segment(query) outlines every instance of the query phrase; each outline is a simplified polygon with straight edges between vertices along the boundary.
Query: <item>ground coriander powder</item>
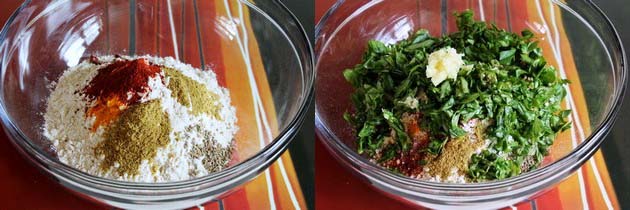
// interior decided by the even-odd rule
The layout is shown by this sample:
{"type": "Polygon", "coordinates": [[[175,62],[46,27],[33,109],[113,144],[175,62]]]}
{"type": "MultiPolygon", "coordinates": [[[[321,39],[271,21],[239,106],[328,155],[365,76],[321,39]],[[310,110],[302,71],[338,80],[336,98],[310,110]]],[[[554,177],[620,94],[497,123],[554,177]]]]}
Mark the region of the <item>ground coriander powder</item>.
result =
{"type": "Polygon", "coordinates": [[[162,111],[160,100],[155,100],[140,104],[132,106],[125,110],[115,122],[107,128],[104,137],[104,141],[100,142],[95,148],[95,152],[97,156],[104,155],[104,160],[100,166],[102,170],[107,170],[118,163],[117,172],[121,174],[137,175],[139,166],[141,165],[142,160],[151,160],[156,155],[158,148],[166,146],[170,142],[169,135],[171,128],[167,113],[162,111]]]}
{"type": "Polygon", "coordinates": [[[460,175],[464,175],[467,171],[470,159],[470,158],[478,149],[483,147],[486,142],[484,139],[485,135],[484,134],[487,127],[486,123],[480,123],[474,128],[474,132],[459,138],[450,140],[446,143],[439,155],[428,155],[424,160],[428,163],[425,167],[429,169],[427,173],[434,177],[440,176],[443,180],[452,175],[453,168],[457,169],[457,173],[460,175]]]}
{"type": "Polygon", "coordinates": [[[219,110],[221,109],[220,105],[214,103],[218,97],[215,93],[211,92],[202,84],[188,77],[176,70],[169,68],[163,68],[163,71],[168,79],[169,77],[168,87],[172,92],[173,97],[177,99],[178,102],[185,106],[192,108],[192,114],[197,116],[203,113],[210,115],[212,117],[220,119],[219,110]]]}

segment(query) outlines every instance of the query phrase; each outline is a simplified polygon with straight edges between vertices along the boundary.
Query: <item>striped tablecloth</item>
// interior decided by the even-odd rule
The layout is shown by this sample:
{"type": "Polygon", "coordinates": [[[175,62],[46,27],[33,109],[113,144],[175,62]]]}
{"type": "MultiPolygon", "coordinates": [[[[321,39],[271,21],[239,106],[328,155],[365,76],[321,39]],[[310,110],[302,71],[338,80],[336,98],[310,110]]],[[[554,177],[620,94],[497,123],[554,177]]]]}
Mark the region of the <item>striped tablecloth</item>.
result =
{"type": "MultiPolygon", "coordinates": [[[[561,17],[561,11],[556,7],[551,6],[550,0],[433,0],[431,1],[418,1],[420,10],[426,9],[433,11],[459,11],[468,8],[473,8],[477,18],[490,22],[494,22],[498,27],[514,31],[529,29],[545,36],[540,38],[540,45],[549,64],[558,68],[562,77],[573,81],[570,86],[570,93],[563,105],[573,110],[570,120],[574,122],[571,130],[563,133],[559,136],[548,159],[558,159],[582,142],[591,131],[589,116],[577,113],[588,113],[580,79],[573,59],[572,52],[561,17]],[[525,24],[525,21],[511,21],[517,19],[529,19],[531,24],[525,24]]],[[[598,151],[583,167],[556,187],[541,196],[511,207],[513,209],[620,209],[601,151],[598,151]]],[[[316,150],[316,166],[317,170],[316,207],[324,209],[338,208],[349,209],[405,209],[409,208],[374,191],[348,173],[332,159],[324,147],[318,142],[316,150]]],[[[451,15],[419,11],[421,25],[429,25],[429,30],[435,35],[441,33],[456,31],[455,18],[451,15]],[[441,23],[428,24],[421,21],[440,20],[442,17],[447,19],[441,23]]],[[[316,5],[316,14],[318,19],[335,2],[331,0],[317,0],[316,5]]]]}
{"type": "MultiPolygon", "coordinates": [[[[220,84],[231,90],[232,101],[237,110],[239,130],[236,138],[238,142],[237,158],[242,160],[257,152],[262,147],[268,144],[278,132],[274,104],[250,20],[248,9],[236,0],[130,0],[129,8],[108,8],[107,18],[119,18],[135,20],[121,27],[106,27],[105,36],[100,36],[96,39],[105,39],[106,48],[112,52],[119,52],[124,49],[131,54],[143,54],[147,53],[174,57],[199,68],[211,66],[216,73],[220,84]],[[233,39],[229,41],[219,38],[215,30],[222,30],[233,33],[233,39]],[[141,20],[156,14],[170,14],[158,17],[158,23],[141,20]],[[195,25],[179,24],[184,22],[195,22],[195,25]],[[210,64],[204,62],[204,60],[220,61],[210,64]],[[152,5],[149,10],[141,5],[152,5]],[[235,28],[224,29],[218,28],[227,26],[235,28]],[[157,33],[171,36],[155,36],[157,33]],[[215,23],[215,19],[226,22],[215,23]],[[244,56],[222,56],[236,54],[244,56]],[[261,97],[251,97],[257,94],[261,97]],[[193,43],[184,45],[180,43],[193,43]]],[[[98,209],[102,207],[76,197],[40,173],[18,154],[10,144],[5,134],[0,134],[0,194],[0,209],[98,209]]],[[[267,170],[249,183],[223,198],[199,207],[201,209],[306,209],[305,201],[288,150],[267,170]]],[[[0,12],[0,22],[4,23],[13,10],[17,8],[21,2],[14,0],[3,2],[3,8],[0,12]]],[[[109,0],[98,0],[91,3],[107,5],[109,0]]]]}

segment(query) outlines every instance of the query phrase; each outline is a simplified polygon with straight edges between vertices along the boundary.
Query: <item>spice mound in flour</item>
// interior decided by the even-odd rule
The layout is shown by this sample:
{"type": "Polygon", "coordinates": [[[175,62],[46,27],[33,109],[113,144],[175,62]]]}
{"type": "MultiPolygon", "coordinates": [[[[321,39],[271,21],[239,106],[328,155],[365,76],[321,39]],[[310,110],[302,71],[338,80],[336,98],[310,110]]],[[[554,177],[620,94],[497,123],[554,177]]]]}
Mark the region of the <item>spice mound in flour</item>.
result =
{"type": "Polygon", "coordinates": [[[43,133],[53,143],[60,161],[87,173],[101,177],[126,181],[145,182],[163,182],[184,180],[206,175],[226,168],[234,148],[234,136],[237,130],[235,109],[231,105],[229,93],[226,89],[219,86],[213,71],[202,71],[168,57],[160,58],[147,56],[137,57],[103,56],[94,57],[66,70],[55,86],[48,100],[43,133]]]}
{"type": "Polygon", "coordinates": [[[126,106],[133,105],[139,103],[142,97],[149,91],[148,82],[151,77],[160,76],[161,68],[158,66],[150,65],[146,59],[142,58],[130,61],[124,60],[118,60],[98,70],[98,74],[93,78],[88,86],[84,88],[83,93],[88,99],[96,101],[96,104],[88,110],[88,115],[96,117],[92,129],[95,130],[101,125],[106,125],[116,118],[126,106]]]}
{"type": "Polygon", "coordinates": [[[215,101],[218,96],[204,88],[202,84],[195,81],[176,70],[168,68],[163,68],[166,75],[171,78],[167,88],[173,90],[173,95],[178,101],[180,103],[185,106],[191,106],[193,115],[198,115],[202,113],[210,114],[215,117],[220,117],[218,114],[220,107],[211,103],[215,101]]]}
{"type": "Polygon", "coordinates": [[[104,161],[101,165],[101,169],[106,170],[111,167],[117,162],[120,166],[116,169],[120,173],[126,173],[132,175],[137,175],[141,161],[155,156],[158,148],[167,146],[169,142],[169,134],[171,130],[170,124],[167,113],[163,112],[159,100],[154,100],[149,102],[136,105],[125,110],[118,118],[115,123],[106,128],[104,141],[100,142],[95,149],[96,155],[105,155],[104,161]]]}

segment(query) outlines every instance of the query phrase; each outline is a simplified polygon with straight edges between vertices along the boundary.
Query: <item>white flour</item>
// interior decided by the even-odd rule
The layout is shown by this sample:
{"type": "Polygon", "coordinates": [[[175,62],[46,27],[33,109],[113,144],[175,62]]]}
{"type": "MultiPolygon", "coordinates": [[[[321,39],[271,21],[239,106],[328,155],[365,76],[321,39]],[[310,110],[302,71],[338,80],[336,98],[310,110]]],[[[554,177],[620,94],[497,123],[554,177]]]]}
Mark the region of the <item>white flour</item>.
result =
{"type": "MultiPolygon", "coordinates": [[[[163,66],[178,70],[183,74],[204,85],[210,91],[219,96],[215,103],[219,105],[218,119],[204,114],[196,116],[192,114],[192,108],[184,106],[171,96],[171,91],[167,87],[170,78],[164,77],[164,84],[160,77],[150,78],[149,83],[151,91],[142,98],[141,102],[157,99],[161,99],[161,107],[168,115],[172,130],[170,134],[170,142],[165,148],[159,148],[156,155],[151,161],[143,160],[139,168],[139,176],[130,176],[126,174],[118,174],[115,169],[118,164],[106,171],[101,170],[100,166],[104,158],[95,156],[94,149],[97,144],[103,140],[104,127],[100,127],[95,133],[90,131],[95,117],[86,118],[85,110],[91,106],[88,101],[80,92],[96,75],[99,69],[117,59],[112,56],[104,56],[97,58],[103,65],[98,65],[85,61],[67,70],[59,80],[48,100],[48,106],[45,114],[44,135],[51,140],[56,149],[60,161],[68,165],[90,174],[106,178],[128,181],[143,182],[163,182],[184,180],[205,175],[212,173],[203,164],[205,158],[212,158],[212,154],[205,154],[200,157],[192,155],[194,149],[209,146],[220,148],[225,152],[231,147],[234,136],[237,130],[235,109],[230,104],[229,92],[218,85],[215,74],[211,71],[202,71],[191,66],[180,62],[170,57],[164,58],[157,58],[148,56],[134,57],[123,57],[119,59],[129,59],[144,58],[154,64],[163,66]],[[151,168],[159,168],[152,172],[151,168]]],[[[226,167],[229,157],[225,160],[221,159],[221,164],[212,168],[219,170],[226,167]]]]}

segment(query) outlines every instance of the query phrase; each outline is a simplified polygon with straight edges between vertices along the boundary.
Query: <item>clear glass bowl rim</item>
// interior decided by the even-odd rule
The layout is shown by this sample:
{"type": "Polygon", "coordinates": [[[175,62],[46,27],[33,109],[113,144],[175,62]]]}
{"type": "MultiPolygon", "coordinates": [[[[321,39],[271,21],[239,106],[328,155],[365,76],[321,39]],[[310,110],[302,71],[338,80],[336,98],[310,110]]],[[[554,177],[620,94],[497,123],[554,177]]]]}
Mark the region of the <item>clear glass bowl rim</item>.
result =
{"type": "MultiPolygon", "coordinates": [[[[609,18],[605,15],[599,7],[589,0],[579,0],[584,2],[593,9],[599,19],[604,20],[606,29],[614,36],[615,46],[607,51],[615,51],[621,54],[620,64],[613,64],[613,68],[620,70],[620,82],[616,83],[613,102],[599,127],[569,154],[551,164],[539,169],[508,179],[490,182],[467,184],[453,184],[424,181],[394,174],[371,162],[359,155],[340,140],[326,125],[322,119],[316,101],[315,125],[317,134],[320,140],[336,159],[346,166],[350,166],[354,173],[362,176],[382,190],[402,196],[412,200],[433,203],[469,204],[483,202],[490,202],[514,198],[520,195],[533,195],[543,190],[553,183],[557,183],[567,177],[575,171],[594,154],[614,123],[621,107],[626,89],[628,77],[627,73],[628,69],[625,51],[619,35],[609,18]]],[[[325,13],[317,24],[315,30],[316,61],[319,61],[320,45],[323,50],[326,46],[329,37],[322,38],[323,30],[330,18],[346,1],[339,0],[325,13]]],[[[558,1],[552,1],[566,9],[570,9],[570,6],[558,1]]],[[[344,16],[345,20],[349,19],[354,13],[349,16],[344,16]]],[[[336,30],[341,26],[331,26],[336,30]]],[[[378,2],[379,1],[371,1],[367,4],[378,2]]]]}
{"type": "MultiPolygon", "coordinates": [[[[135,202],[130,198],[124,198],[125,194],[130,192],[135,198],[139,198],[147,202],[165,200],[178,200],[173,197],[163,198],[158,196],[180,195],[180,199],[197,197],[202,189],[197,189],[200,185],[211,186],[210,190],[203,193],[213,194],[225,192],[252,179],[274,162],[285,150],[287,146],[300,129],[307,113],[310,104],[314,97],[314,79],[316,75],[313,50],[303,26],[296,17],[281,1],[275,0],[263,3],[276,4],[281,8],[277,12],[284,13],[290,17],[289,21],[296,24],[297,32],[305,43],[298,43],[287,35],[285,29],[280,27],[279,23],[263,10],[247,0],[238,0],[238,1],[263,14],[269,21],[273,21],[276,29],[282,31],[286,39],[294,46],[293,50],[296,55],[300,54],[294,45],[302,45],[306,48],[305,55],[308,62],[301,62],[300,70],[304,71],[304,90],[297,113],[283,130],[266,146],[253,156],[242,161],[238,164],[221,171],[205,176],[183,181],[158,183],[150,183],[130,182],[107,179],[91,175],[57,161],[30,141],[11,120],[4,105],[4,93],[0,99],[0,120],[12,144],[25,156],[41,169],[55,176],[65,186],[77,191],[90,195],[96,191],[103,198],[120,202],[135,202]],[[311,74],[306,74],[310,70],[311,74]]],[[[0,32],[0,44],[6,40],[8,28],[15,20],[18,14],[28,7],[32,0],[26,0],[9,18],[0,32]]],[[[72,0],[54,0],[49,3],[58,3],[68,2],[72,0]]]]}

